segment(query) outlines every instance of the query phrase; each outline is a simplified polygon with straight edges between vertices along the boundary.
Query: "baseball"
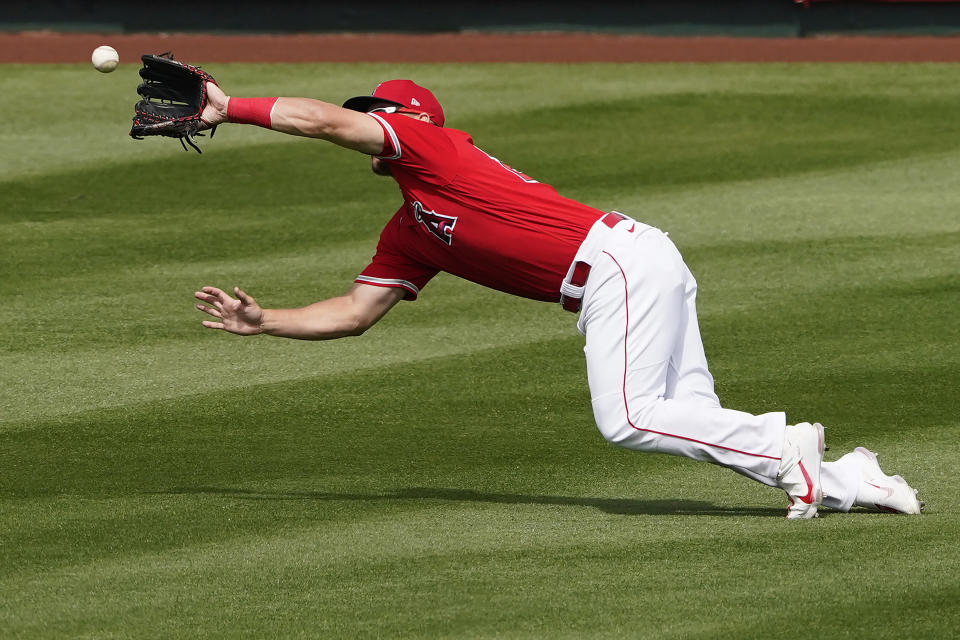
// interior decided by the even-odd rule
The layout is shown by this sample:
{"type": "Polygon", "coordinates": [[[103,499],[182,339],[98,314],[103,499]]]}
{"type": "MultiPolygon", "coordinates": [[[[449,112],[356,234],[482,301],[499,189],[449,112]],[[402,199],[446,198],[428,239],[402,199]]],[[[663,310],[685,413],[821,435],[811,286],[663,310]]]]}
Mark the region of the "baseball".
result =
{"type": "Polygon", "coordinates": [[[112,46],[103,45],[98,47],[93,51],[91,59],[94,67],[99,71],[103,73],[108,73],[114,70],[117,66],[119,62],[119,56],[116,50],[112,46]]]}

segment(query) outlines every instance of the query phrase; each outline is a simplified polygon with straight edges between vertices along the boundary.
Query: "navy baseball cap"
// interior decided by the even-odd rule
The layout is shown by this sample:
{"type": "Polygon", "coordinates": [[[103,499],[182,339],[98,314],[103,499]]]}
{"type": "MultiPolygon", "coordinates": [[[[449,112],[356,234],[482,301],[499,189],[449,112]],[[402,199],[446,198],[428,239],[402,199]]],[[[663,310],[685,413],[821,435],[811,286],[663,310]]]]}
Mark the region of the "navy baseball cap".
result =
{"type": "Polygon", "coordinates": [[[367,113],[374,105],[386,103],[421,113],[426,112],[437,126],[443,127],[445,120],[442,107],[432,92],[410,80],[396,79],[383,82],[377,86],[372,95],[353,97],[342,104],[344,108],[367,113]]]}

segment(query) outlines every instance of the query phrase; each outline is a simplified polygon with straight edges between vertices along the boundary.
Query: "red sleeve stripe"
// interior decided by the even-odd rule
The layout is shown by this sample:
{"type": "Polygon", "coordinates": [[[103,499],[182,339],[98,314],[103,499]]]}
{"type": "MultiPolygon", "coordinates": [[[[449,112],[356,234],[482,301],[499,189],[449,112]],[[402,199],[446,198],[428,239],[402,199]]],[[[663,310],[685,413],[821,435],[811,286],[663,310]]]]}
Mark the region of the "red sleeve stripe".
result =
{"type": "Polygon", "coordinates": [[[402,153],[398,137],[392,128],[383,118],[376,114],[370,113],[369,115],[379,121],[385,132],[388,136],[395,154],[391,156],[376,156],[379,158],[385,160],[395,160],[400,158],[402,153]]]}
{"type": "Polygon", "coordinates": [[[417,296],[420,292],[419,288],[409,281],[398,279],[377,278],[370,276],[360,275],[355,278],[356,282],[377,286],[390,287],[400,287],[405,289],[417,296]]]}

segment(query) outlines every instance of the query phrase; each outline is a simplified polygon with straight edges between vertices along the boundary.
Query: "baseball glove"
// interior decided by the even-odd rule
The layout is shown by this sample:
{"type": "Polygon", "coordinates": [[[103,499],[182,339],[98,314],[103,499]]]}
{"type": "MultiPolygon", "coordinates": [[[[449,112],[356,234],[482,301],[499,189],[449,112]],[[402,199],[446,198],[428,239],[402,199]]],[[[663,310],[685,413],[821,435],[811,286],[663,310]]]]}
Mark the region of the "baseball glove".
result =
{"type": "MultiPolygon", "coordinates": [[[[210,127],[200,118],[207,101],[206,82],[216,82],[212,76],[199,68],[174,60],[170,52],[157,55],[146,54],[141,57],[144,66],[138,71],[143,81],[136,90],[142,98],[136,105],[130,136],[137,140],[156,135],[178,138],[185,151],[187,143],[200,154],[200,148],[194,143],[193,137],[204,135],[198,132],[210,127]]],[[[216,127],[211,132],[211,138],[216,127]]]]}

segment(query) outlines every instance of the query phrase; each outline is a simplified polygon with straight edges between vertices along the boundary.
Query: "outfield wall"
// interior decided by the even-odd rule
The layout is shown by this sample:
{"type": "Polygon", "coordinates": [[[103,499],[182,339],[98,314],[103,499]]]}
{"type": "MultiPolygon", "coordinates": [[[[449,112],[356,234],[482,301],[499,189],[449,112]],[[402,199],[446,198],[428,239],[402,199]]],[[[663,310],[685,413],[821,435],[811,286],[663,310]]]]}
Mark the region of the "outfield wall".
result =
{"type": "Polygon", "coordinates": [[[111,33],[163,32],[284,33],[388,32],[393,33],[423,33],[477,31],[593,31],[671,36],[710,35],[793,37],[836,33],[843,34],[960,35],[960,2],[798,2],[794,0],[728,0],[584,1],[565,0],[495,1],[482,3],[423,0],[415,3],[374,0],[353,3],[300,0],[247,0],[169,1],[156,5],[116,0],[53,0],[44,2],[21,2],[0,4],[0,31],[12,32],[40,30],[111,33]]]}

